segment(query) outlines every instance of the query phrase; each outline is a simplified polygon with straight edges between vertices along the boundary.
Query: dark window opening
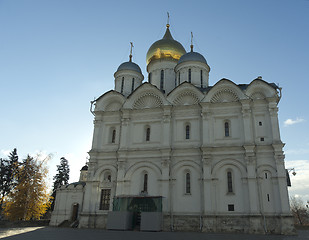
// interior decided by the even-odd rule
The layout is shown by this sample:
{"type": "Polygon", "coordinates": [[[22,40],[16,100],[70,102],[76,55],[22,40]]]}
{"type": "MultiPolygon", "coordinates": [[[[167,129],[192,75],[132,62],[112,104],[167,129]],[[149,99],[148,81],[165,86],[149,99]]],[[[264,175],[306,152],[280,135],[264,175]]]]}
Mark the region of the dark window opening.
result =
{"type": "Polygon", "coordinates": [[[160,86],[160,90],[163,90],[164,86],[164,70],[161,70],[160,86]]]}
{"type": "Polygon", "coordinates": [[[115,128],[112,132],[112,137],[111,142],[114,143],[115,143],[116,132],[115,128]]]}
{"type": "Polygon", "coordinates": [[[264,141],[264,137],[262,137],[261,136],[260,141],[264,141]]]}
{"type": "Polygon", "coordinates": [[[149,83],[152,83],[152,79],[151,76],[152,78],[152,73],[149,73],[148,78],[149,83]]]}
{"type": "Polygon", "coordinates": [[[190,84],[191,82],[191,69],[189,69],[188,72],[188,80],[190,84]]]}
{"type": "Polygon", "coordinates": [[[144,174],[144,179],[143,184],[144,182],[143,187],[143,191],[141,192],[147,193],[148,189],[148,174],[146,174],[148,173],[144,174]]]}
{"type": "Polygon", "coordinates": [[[260,120],[259,125],[260,126],[262,126],[262,122],[260,120]]]}
{"type": "Polygon", "coordinates": [[[265,171],[265,179],[269,178],[268,177],[267,173],[265,171]]]}
{"type": "Polygon", "coordinates": [[[229,123],[227,122],[224,123],[225,133],[225,137],[228,137],[230,135],[229,130],[229,123]]]}
{"type": "Polygon", "coordinates": [[[180,85],[180,73],[179,71],[178,78],[178,85],[180,85]]]}
{"type": "Polygon", "coordinates": [[[203,71],[201,69],[200,73],[201,87],[202,89],[203,87],[203,71]]]}
{"type": "Polygon", "coordinates": [[[123,93],[124,83],[124,77],[122,77],[121,86],[121,93],[123,93]]]}
{"type": "Polygon", "coordinates": [[[186,194],[190,194],[191,192],[191,186],[190,177],[190,173],[186,173],[186,185],[185,192],[186,194]]]}
{"type": "Polygon", "coordinates": [[[267,197],[268,203],[270,201],[270,197],[268,193],[267,195],[267,197]]]}
{"type": "Polygon", "coordinates": [[[186,132],[186,136],[185,134],[186,138],[186,139],[190,139],[190,126],[188,125],[186,125],[186,130],[185,128],[186,132]]]}
{"type": "Polygon", "coordinates": [[[134,90],[134,83],[135,79],[133,77],[132,79],[132,87],[131,92],[135,91],[134,90]]]}
{"type": "Polygon", "coordinates": [[[150,129],[149,126],[146,130],[146,141],[150,141],[150,129]]]}
{"type": "Polygon", "coordinates": [[[234,211],[234,204],[229,204],[228,207],[228,211],[234,211]]]}
{"type": "Polygon", "coordinates": [[[232,181],[232,172],[228,171],[227,174],[227,179],[228,189],[228,193],[232,193],[233,192],[233,188],[232,184],[233,186],[232,181]]]}
{"type": "Polygon", "coordinates": [[[111,189],[103,189],[102,188],[101,193],[100,208],[98,209],[103,210],[109,210],[110,201],[111,189]]]}

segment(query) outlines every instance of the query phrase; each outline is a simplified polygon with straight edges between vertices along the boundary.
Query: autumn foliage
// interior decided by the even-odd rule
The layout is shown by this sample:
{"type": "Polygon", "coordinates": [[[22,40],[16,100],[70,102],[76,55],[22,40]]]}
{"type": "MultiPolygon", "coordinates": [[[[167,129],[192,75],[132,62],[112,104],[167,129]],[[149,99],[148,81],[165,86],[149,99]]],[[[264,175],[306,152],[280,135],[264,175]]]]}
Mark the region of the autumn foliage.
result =
{"type": "Polygon", "coordinates": [[[48,172],[46,165],[47,157],[43,160],[39,160],[39,157],[34,158],[28,155],[26,159],[19,163],[18,170],[15,177],[17,180],[16,186],[14,188],[9,194],[6,199],[4,205],[4,212],[6,216],[11,220],[22,220],[39,219],[43,215],[44,215],[50,205],[49,201],[50,197],[47,191],[48,189],[45,182],[46,176],[48,172]]]}

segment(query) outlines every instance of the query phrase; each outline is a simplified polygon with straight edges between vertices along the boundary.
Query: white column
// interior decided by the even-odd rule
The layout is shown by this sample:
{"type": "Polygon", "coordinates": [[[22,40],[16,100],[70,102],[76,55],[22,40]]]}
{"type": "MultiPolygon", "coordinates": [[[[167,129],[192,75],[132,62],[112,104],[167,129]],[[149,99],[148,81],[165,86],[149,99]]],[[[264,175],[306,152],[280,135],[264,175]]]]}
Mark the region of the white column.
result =
{"type": "Polygon", "coordinates": [[[204,191],[204,202],[201,204],[204,204],[204,214],[206,214],[206,215],[213,212],[214,210],[212,206],[212,197],[211,184],[212,180],[211,171],[211,155],[204,155],[202,162],[203,162],[203,177],[204,185],[203,183],[204,191]]]}
{"type": "Polygon", "coordinates": [[[274,144],[275,143],[281,143],[280,136],[279,126],[278,117],[278,109],[277,104],[274,99],[268,99],[269,103],[269,109],[271,124],[272,134],[274,144]]]}
{"type": "Polygon", "coordinates": [[[251,144],[254,142],[253,138],[253,134],[252,130],[253,130],[251,123],[252,121],[252,117],[250,104],[250,100],[243,100],[241,101],[242,105],[243,122],[244,134],[244,140],[246,144],[251,144]]]}

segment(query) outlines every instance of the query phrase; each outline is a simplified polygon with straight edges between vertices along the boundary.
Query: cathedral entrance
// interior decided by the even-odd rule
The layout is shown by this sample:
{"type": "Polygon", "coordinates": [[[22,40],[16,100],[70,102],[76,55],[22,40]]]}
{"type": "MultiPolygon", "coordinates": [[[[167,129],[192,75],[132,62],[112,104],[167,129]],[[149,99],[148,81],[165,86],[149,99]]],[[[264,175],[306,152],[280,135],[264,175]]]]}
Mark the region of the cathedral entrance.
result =
{"type": "Polygon", "coordinates": [[[144,212],[162,212],[162,197],[160,196],[151,197],[149,196],[125,196],[121,197],[115,197],[113,203],[113,211],[127,211],[132,213],[132,229],[140,229],[141,221],[144,221],[141,217],[141,213],[144,212]]]}
{"type": "Polygon", "coordinates": [[[72,214],[71,219],[72,222],[76,221],[78,217],[78,211],[79,205],[80,204],[77,203],[73,204],[72,214]]]}

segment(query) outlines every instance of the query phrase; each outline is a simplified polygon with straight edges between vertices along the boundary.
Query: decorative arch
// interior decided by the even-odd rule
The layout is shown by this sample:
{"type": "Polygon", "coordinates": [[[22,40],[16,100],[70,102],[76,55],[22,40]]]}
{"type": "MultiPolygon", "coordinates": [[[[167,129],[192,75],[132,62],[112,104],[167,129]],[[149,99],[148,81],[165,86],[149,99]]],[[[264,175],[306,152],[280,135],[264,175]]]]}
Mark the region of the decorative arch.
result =
{"type": "Polygon", "coordinates": [[[115,174],[116,176],[117,169],[114,165],[108,164],[105,165],[98,168],[94,175],[94,181],[99,181],[102,174],[104,174],[105,171],[109,171],[112,173],[110,174],[115,174]]]}
{"type": "MultiPolygon", "coordinates": [[[[125,174],[124,179],[126,180],[130,180],[132,176],[138,169],[142,168],[151,169],[156,174],[158,178],[162,175],[162,171],[161,170],[158,166],[153,163],[149,162],[144,162],[142,163],[138,163],[134,164],[128,168],[128,169],[125,174]]],[[[147,171],[148,173],[150,172],[148,171],[147,171]]]]}
{"type": "Polygon", "coordinates": [[[185,82],[184,82],[171,92],[168,96],[168,100],[175,105],[193,105],[197,104],[204,98],[204,94],[194,86],[192,84],[185,82]]]}
{"type": "Polygon", "coordinates": [[[276,176],[277,174],[276,169],[272,166],[268,164],[264,164],[257,167],[257,176],[261,176],[261,174],[265,171],[266,171],[270,172],[272,176],[276,176]]]}
{"type": "Polygon", "coordinates": [[[212,169],[212,175],[215,177],[217,177],[217,174],[219,170],[223,167],[227,167],[232,166],[238,169],[243,177],[245,177],[247,174],[246,169],[244,165],[245,164],[243,164],[237,160],[231,159],[223,159],[215,164],[212,169]]]}
{"type": "Polygon", "coordinates": [[[246,93],[250,98],[255,99],[263,99],[271,97],[278,97],[278,93],[276,89],[276,85],[272,85],[260,79],[254,79],[249,85],[246,90],[246,93]]]}
{"type": "Polygon", "coordinates": [[[189,160],[183,160],[178,162],[174,165],[173,165],[171,170],[171,174],[173,177],[175,173],[181,168],[191,167],[192,168],[200,175],[202,174],[200,165],[193,161],[189,160]]]}
{"type": "Polygon", "coordinates": [[[242,99],[248,99],[248,98],[236,84],[231,81],[227,79],[222,79],[214,85],[214,86],[207,94],[204,101],[207,102],[215,103],[232,102],[236,102],[242,99]]]}
{"type": "Polygon", "coordinates": [[[123,95],[113,90],[110,91],[104,94],[97,99],[95,101],[95,107],[94,111],[119,111],[124,103],[125,101],[125,99],[123,95]]]}
{"type": "Polygon", "coordinates": [[[152,108],[156,108],[161,107],[162,104],[163,106],[163,102],[160,97],[153,93],[144,93],[144,94],[134,101],[133,105],[133,109],[139,109],[152,108]]]}

